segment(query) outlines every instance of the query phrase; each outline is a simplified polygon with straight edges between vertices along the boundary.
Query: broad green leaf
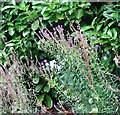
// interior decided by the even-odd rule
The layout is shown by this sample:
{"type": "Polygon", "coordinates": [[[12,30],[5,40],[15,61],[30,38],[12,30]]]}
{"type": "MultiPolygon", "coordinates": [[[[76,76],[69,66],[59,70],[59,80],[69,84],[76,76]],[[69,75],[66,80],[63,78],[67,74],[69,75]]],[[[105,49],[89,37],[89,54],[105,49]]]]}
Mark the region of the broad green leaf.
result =
{"type": "Polygon", "coordinates": [[[39,20],[37,20],[31,25],[31,29],[34,31],[38,29],[39,25],[39,20]]]}
{"type": "Polygon", "coordinates": [[[108,51],[108,50],[112,49],[112,46],[106,46],[104,49],[104,51],[108,51]]]}
{"type": "Polygon", "coordinates": [[[76,15],[76,18],[79,19],[83,16],[83,10],[81,9],[79,9],[76,15]]]}
{"type": "Polygon", "coordinates": [[[103,33],[106,34],[109,28],[107,25],[103,30],[103,33]]]}
{"type": "Polygon", "coordinates": [[[45,95],[45,94],[41,94],[38,98],[38,99],[41,104],[44,99],[45,95]]]}
{"type": "Polygon", "coordinates": [[[11,22],[8,22],[7,24],[8,26],[12,26],[15,25],[11,22]]]}
{"type": "Polygon", "coordinates": [[[61,14],[56,14],[56,17],[60,20],[64,19],[64,16],[61,14]]]}
{"type": "Polygon", "coordinates": [[[47,94],[50,90],[50,88],[48,84],[44,87],[44,92],[47,92],[47,94]]]}
{"type": "Polygon", "coordinates": [[[110,42],[107,40],[97,40],[92,44],[99,44],[97,43],[101,44],[104,44],[110,42]]]}
{"type": "Polygon", "coordinates": [[[50,15],[52,13],[50,11],[46,11],[43,15],[43,17],[46,17],[50,15]]]}
{"type": "Polygon", "coordinates": [[[61,13],[59,12],[64,11],[65,11],[69,9],[67,6],[64,6],[62,7],[58,9],[57,8],[57,12],[61,13]]]}
{"type": "MultiPolygon", "coordinates": [[[[53,17],[54,19],[53,15],[49,15],[49,16],[42,18],[45,20],[47,20],[53,17]]],[[[54,20],[53,19],[53,21],[54,21],[54,20]]]]}
{"type": "Polygon", "coordinates": [[[45,84],[40,84],[36,86],[35,90],[36,92],[40,92],[44,85],[45,84]]]}
{"type": "Polygon", "coordinates": [[[102,36],[100,37],[105,38],[110,38],[110,36],[106,34],[102,34],[102,36]]]}
{"type": "Polygon", "coordinates": [[[15,32],[14,28],[13,27],[9,27],[8,30],[9,34],[12,36],[15,32]]]}
{"type": "Polygon", "coordinates": [[[88,113],[98,113],[98,108],[92,108],[92,110],[88,113]]]}
{"type": "Polygon", "coordinates": [[[108,26],[108,27],[112,26],[115,22],[116,21],[113,21],[109,23],[108,26]]]}
{"type": "Polygon", "coordinates": [[[43,15],[47,8],[48,7],[44,7],[41,12],[42,16],[43,15]]]}
{"type": "Polygon", "coordinates": [[[107,33],[111,38],[112,36],[112,31],[109,29],[107,33]]]}
{"type": "Polygon", "coordinates": [[[5,11],[4,10],[12,8],[13,10],[14,6],[6,6],[2,8],[1,7],[1,11],[5,11]]]}
{"type": "Polygon", "coordinates": [[[102,25],[103,24],[99,24],[98,26],[97,24],[96,30],[99,31],[101,29],[102,25]]]}
{"type": "Polygon", "coordinates": [[[114,38],[117,38],[117,30],[115,28],[111,29],[111,30],[113,34],[114,38]]]}
{"type": "Polygon", "coordinates": [[[74,9],[73,8],[68,11],[70,15],[74,12],[74,9]]]}
{"type": "Polygon", "coordinates": [[[81,30],[86,31],[86,30],[93,29],[93,27],[91,26],[85,26],[81,27],[81,30]]]}
{"type": "Polygon", "coordinates": [[[50,96],[48,95],[46,95],[45,98],[45,103],[46,107],[50,109],[51,107],[52,109],[53,103],[53,102],[50,96]]]}
{"type": "Polygon", "coordinates": [[[11,47],[15,45],[15,43],[9,43],[4,46],[6,46],[11,47]]]}
{"type": "Polygon", "coordinates": [[[19,32],[20,32],[26,28],[26,25],[15,25],[16,30],[19,32]]]}
{"type": "Polygon", "coordinates": [[[93,20],[91,25],[92,25],[93,28],[94,26],[94,25],[96,22],[97,17],[96,16],[93,20]]]}
{"type": "Polygon", "coordinates": [[[24,38],[26,36],[30,33],[30,30],[24,30],[23,33],[24,38]]]}

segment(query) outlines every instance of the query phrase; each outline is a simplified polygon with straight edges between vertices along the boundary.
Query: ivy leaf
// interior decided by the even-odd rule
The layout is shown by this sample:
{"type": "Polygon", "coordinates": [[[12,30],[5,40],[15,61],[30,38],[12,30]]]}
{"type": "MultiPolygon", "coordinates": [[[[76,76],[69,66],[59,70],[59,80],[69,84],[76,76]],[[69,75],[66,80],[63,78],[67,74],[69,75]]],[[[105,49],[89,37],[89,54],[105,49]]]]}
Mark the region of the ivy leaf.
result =
{"type": "Polygon", "coordinates": [[[37,20],[31,25],[31,29],[34,31],[38,29],[39,25],[39,20],[37,20]]]}
{"type": "Polygon", "coordinates": [[[46,107],[50,109],[51,107],[52,109],[53,103],[53,102],[50,96],[48,95],[46,95],[45,98],[45,103],[46,107]]]}

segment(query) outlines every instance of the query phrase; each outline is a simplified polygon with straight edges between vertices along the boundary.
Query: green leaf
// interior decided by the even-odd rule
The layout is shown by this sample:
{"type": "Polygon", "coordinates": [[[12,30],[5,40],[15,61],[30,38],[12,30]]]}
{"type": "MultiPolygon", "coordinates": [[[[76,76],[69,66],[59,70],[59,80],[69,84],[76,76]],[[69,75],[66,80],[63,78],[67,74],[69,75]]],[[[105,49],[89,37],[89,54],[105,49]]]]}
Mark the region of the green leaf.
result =
{"type": "Polygon", "coordinates": [[[41,12],[42,16],[43,15],[47,8],[48,7],[44,7],[41,12]]]}
{"type": "Polygon", "coordinates": [[[30,30],[24,30],[23,33],[24,38],[26,36],[30,33],[30,30]]]}
{"type": "Polygon", "coordinates": [[[8,22],[7,24],[8,26],[12,26],[15,25],[11,22],[8,22]]]}
{"type": "Polygon", "coordinates": [[[41,94],[38,98],[38,99],[41,104],[44,99],[45,95],[45,94],[41,94]]]}
{"type": "Polygon", "coordinates": [[[111,30],[113,34],[114,38],[117,38],[117,30],[115,28],[111,29],[111,30]]]}
{"type": "Polygon", "coordinates": [[[99,31],[101,29],[102,25],[102,24],[98,25],[97,24],[96,30],[99,31]]]}
{"type": "Polygon", "coordinates": [[[38,29],[39,25],[39,20],[37,20],[31,25],[31,29],[34,31],[38,29]]]}
{"type": "Polygon", "coordinates": [[[93,28],[96,21],[97,17],[96,16],[93,20],[91,25],[92,25],[93,28]]]}
{"type": "Polygon", "coordinates": [[[61,20],[65,18],[64,17],[62,14],[56,14],[57,19],[61,20]]]}
{"type": "Polygon", "coordinates": [[[2,8],[1,7],[1,11],[5,11],[3,10],[14,8],[14,6],[6,6],[2,8]]]}
{"type": "Polygon", "coordinates": [[[99,44],[97,43],[101,44],[104,44],[110,42],[107,40],[97,40],[92,44],[99,44]]]}
{"type": "Polygon", "coordinates": [[[47,92],[47,94],[50,90],[50,88],[48,84],[44,87],[44,92],[47,92]]]}
{"type": "Polygon", "coordinates": [[[53,102],[50,96],[48,95],[46,95],[45,98],[45,103],[46,107],[50,109],[51,107],[52,109],[53,103],[53,102]]]}
{"type": "Polygon", "coordinates": [[[35,90],[36,92],[40,92],[44,85],[45,84],[40,84],[36,86],[35,90]]]}
{"type": "Polygon", "coordinates": [[[39,75],[35,75],[33,78],[33,82],[34,84],[38,84],[40,79],[40,76],[39,75]]]}
{"type": "Polygon", "coordinates": [[[108,51],[108,50],[112,49],[112,46],[108,46],[104,48],[104,51],[108,51]]]}
{"type": "Polygon", "coordinates": [[[113,21],[109,23],[108,26],[108,27],[112,26],[115,22],[116,21],[113,21]]]}
{"type": "Polygon", "coordinates": [[[93,27],[91,26],[85,26],[81,27],[81,30],[86,31],[86,30],[93,29],[93,27]]]}
{"type": "Polygon", "coordinates": [[[8,30],[9,34],[12,36],[15,32],[14,28],[13,27],[9,27],[8,30]]]}
{"type": "Polygon", "coordinates": [[[110,36],[106,34],[102,34],[102,36],[100,37],[105,38],[110,38],[110,36]]]}
{"type": "Polygon", "coordinates": [[[112,36],[112,31],[109,29],[107,33],[111,38],[112,36]]]}
{"type": "Polygon", "coordinates": [[[92,110],[88,113],[98,113],[98,108],[96,107],[97,108],[92,108],[92,110]]]}
{"type": "Polygon", "coordinates": [[[15,43],[14,43],[9,43],[4,46],[8,47],[6,46],[11,47],[15,45],[15,43]]]}
{"type": "Polygon", "coordinates": [[[19,32],[20,32],[26,28],[26,25],[15,25],[16,30],[19,32]]]}
{"type": "Polygon", "coordinates": [[[76,18],[79,19],[83,16],[83,10],[81,9],[79,9],[76,15],[76,18]]]}
{"type": "Polygon", "coordinates": [[[54,18],[53,15],[49,15],[49,16],[42,18],[45,20],[47,20],[51,18],[54,18]]]}

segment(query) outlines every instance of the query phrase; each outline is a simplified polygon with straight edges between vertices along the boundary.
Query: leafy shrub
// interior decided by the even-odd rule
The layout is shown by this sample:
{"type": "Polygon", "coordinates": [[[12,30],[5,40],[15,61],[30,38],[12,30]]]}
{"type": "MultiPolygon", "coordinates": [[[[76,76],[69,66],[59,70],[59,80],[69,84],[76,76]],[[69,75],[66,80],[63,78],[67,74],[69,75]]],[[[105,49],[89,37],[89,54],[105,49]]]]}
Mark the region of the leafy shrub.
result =
{"type": "MultiPolygon", "coordinates": [[[[41,34],[48,40],[41,39],[40,43],[43,43],[42,47],[49,52],[54,53],[55,57],[58,62],[62,67],[62,68],[59,74],[57,75],[56,76],[58,80],[57,85],[56,83],[56,88],[60,95],[59,96],[59,100],[61,103],[65,103],[75,110],[76,112],[91,113],[96,113],[100,112],[101,113],[105,112],[110,113],[117,112],[119,111],[119,107],[117,106],[117,102],[119,98],[119,77],[116,76],[105,71],[108,71],[107,67],[106,70],[99,61],[96,50],[92,50],[92,46],[88,45],[87,40],[88,39],[81,37],[83,36],[79,27],[79,25],[77,30],[73,26],[71,27],[72,33],[68,33],[69,36],[66,40],[65,37],[64,30],[61,26],[57,26],[59,27],[54,28],[54,32],[49,31],[48,29],[44,31],[41,31],[41,34]],[[46,35],[47,32],[47,37],[46,35]]],[[[92,41],[88,41],[91,43],[88,43],[92,45],[92,41]]]]}
{"type": "MultiPolygon", "coordinates": [[[[13,52],[11,55],[11,59],[9,59],[5,53],[6,52],[2,52],[4,55],[6,60],[7,60],[5,65],[2,64],[0,60],[0,64],[0,95],[0,110],[1,114],[6,113],[23,113],[21,112],[27,113],[31,113],[35,110],[33,109],[37,109],[38,108],[33,108],[33,106],[31,102],[32,97],[31,93],[27,90],[24,84],[25,81],[23,81],[23,76],[22,76],[24,72],[22,65],[20,65],[19,61],[15,59],[18,59],[14,57],[13,52]],[[14,63],[12,64],[11,65],[11,60],[14,63]]],[[[35,102],[35,99],[34,100],[35,102]]]]}
{"type": "MultiPolygon", "coordinates": [[[[83,29],[86,33],[85,36],[93,40],[93,45],[100,45],[99,52],[99,56],[102,62],[107,69],[108,67],[110,71],[115,71],[115,66],[111,60],[113,59],[116,54],[119,54],[120,50],[120,45],[119,38],[120,40],[119,25],[119,18],[120,20],[119,14],[119,10],[120,5],[119,1],[118,3],[105,4],[100,7],[100,9],[96,9],[96,15],[91,23],[91,25],[83,26],[82,31],[83,29]],[[111,66],[112,65],[114,66],[111,66]]],[[[119,75],[119,71],[120,70],[116,69],[117,71],[113,73],[115,73],[119,75]]]]}

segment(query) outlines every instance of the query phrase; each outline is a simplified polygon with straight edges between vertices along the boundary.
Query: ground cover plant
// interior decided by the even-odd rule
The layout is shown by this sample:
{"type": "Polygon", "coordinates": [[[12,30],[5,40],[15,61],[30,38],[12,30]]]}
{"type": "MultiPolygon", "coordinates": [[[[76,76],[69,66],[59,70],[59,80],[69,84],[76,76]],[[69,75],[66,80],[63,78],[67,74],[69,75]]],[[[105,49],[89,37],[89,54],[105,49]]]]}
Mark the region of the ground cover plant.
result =
{"type": "Polygon", "coordinates": [[[41,112],[60,112],[66,113],[70,112],[75,113],[75,112],[88,113],[120,113],[120,96],[119,98],[120,90],[120,79],[119,75],[120,69],[118,63],[119,51],[119,15],[119,3],[105,3],[97,4],[99,3],[77,2],[46,2],[42,1],[36,2],[27,2],[23,0],[22,2],[15,2],[14,0],[11,2],[4,2],[1,9],[2,13],[1,28],[2,29],[0,43],[0,76],[1,82],[0,86],[1,96],[1,103],[0,111],[1,113],[12,112],[26,112],[30,113],[41,112]],[[91,20],[86,21],[86,17],[91,20]],[[114,58],[116,54],[118,57],[114,58]]]}

